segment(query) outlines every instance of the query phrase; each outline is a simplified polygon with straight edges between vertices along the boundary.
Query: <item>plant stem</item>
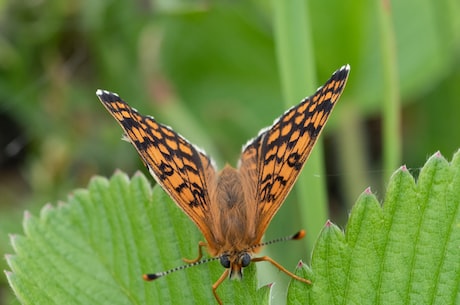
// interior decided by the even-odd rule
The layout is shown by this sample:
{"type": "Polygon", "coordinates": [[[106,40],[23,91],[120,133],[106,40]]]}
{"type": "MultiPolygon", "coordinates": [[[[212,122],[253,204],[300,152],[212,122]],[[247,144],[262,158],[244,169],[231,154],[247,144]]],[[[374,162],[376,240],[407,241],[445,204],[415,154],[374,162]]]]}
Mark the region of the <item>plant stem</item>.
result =
{"type": "Polygon", "coordinates": [[[398,76],[396,52],[396,44],[395,35],[392,22],[391,5],[390,0],[379,0],[380,4],[379,9],[379,21],[381,44],[384,94],[383,99],[383,144],[384,150],[383,155],[384,181],[388,181],[390,175],[399,165],[401,161],[401,153],[400,114],[400,98],[398,82],[398,76]]]}
{"type": "MultiPolygon", "coordinates": [[[[311,39],[308,9],[305,1],[281,1],[273,0],[275,38],[282,88],[286,107],[290,106],[299,101],[308,94],[312,94],[316,88],[314,57],[311,39]]],[[[311,234],[307,234],[307,246],[312,250],[314,241],[327,219],[327,212],[326,189],[324,180],[323,149],[320,140],[316,145],[296,184],[295,189],[299,205],[301,224],[311,234]]]]}

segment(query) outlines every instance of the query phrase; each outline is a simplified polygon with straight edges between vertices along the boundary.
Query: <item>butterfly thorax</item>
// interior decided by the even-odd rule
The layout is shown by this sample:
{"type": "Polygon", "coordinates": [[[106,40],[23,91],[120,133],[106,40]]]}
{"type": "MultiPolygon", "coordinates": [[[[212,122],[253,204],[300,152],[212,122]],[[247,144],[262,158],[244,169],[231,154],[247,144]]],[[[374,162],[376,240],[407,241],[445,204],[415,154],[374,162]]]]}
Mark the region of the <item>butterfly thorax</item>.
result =
{"type": "Polygon", "coordinates": [[[256,205],[249,202],[247,187],[239,171],[227,165],[219,174],[215,186],[210,194],[211,200],[210,208],[211,220],[208,225],[213,226],[212,232],[213,232],[212,240],[208,240],[208,248],[212,255],[217,255],[235,253],[239,253],[246,250],[259,242],[256,238],[256,227],[254,221],[256,214],[256,205]]]}

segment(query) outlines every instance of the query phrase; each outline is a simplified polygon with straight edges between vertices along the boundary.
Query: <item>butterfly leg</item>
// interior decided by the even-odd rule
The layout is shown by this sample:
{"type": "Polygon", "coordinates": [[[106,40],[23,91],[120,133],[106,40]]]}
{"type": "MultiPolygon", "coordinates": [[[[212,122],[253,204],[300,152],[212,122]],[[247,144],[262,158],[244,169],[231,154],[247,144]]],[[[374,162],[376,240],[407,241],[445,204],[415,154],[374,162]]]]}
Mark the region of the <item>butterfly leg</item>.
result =
{"type": "Polygon", "coordinates": [[[225,270],[218,280],[212,285],[212,290],[214,295],[216,299],[219,304],[219,305],[223,305],[223,304],[216,291],[216,290],[221,283],[227,278],[229,273],[229,269],[225,269],[225,270]]]}
{"type": "Polygon", "coordinates": [[[182,260],[187,263],[193,263],[197,262],[202,258],[203,254],[202,248],[209,246],[204,242],[200,241],[198,244],[198,257],[194,259],[190,259],[184,258],[182,260]]]}
{"type": "Polygon", "coordinates": [[[281,271],[293,278],[301,282],[308,284],[312,284],[310,280],[302,278],[296,275],[289,271],[271,258],[267,256],[263,256],[261,257],[257,257],[252,259],[251,261],[254,262],[266,261],[269,262],[276,267],[281,271]]]}

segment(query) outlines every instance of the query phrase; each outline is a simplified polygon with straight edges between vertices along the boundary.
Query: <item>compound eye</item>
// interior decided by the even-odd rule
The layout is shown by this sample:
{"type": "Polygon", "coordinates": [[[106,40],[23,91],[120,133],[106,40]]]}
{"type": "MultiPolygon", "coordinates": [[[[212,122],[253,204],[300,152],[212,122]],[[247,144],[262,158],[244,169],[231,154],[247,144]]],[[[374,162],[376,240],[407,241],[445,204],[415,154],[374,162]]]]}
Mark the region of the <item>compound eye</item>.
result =
{"type": "Polygon", "coordinates": [[[250,264],[251,260],[251,256],[247,253],[243,253],[240,258],[240,262],[242,267],[246,267],[250,264]]]}
{"type": "Polygon", "coordinates": [[[223,267],[228,269],[229,267],[230,269],[230,262],[229,255],[227,254],[223,254],[220,258],[220,262],[223,267]]]}

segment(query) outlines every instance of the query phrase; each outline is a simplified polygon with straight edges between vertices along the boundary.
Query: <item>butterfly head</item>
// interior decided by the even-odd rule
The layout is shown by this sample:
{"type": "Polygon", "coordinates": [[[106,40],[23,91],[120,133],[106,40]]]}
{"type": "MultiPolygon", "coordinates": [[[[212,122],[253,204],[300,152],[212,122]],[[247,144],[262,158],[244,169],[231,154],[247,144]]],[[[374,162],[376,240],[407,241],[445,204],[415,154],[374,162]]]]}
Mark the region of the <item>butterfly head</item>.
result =
{"type": "Polygon", "coordinates": [[[227,254],[225,253],[220,256],[220,262],[223,267],[229,270],[229,279],[241,279],[243,273],[242,268],[247,267],[250,263],[252,258],[249,253],[244,251],[244,252],[235,253],[231,254],[227,254]]]}

